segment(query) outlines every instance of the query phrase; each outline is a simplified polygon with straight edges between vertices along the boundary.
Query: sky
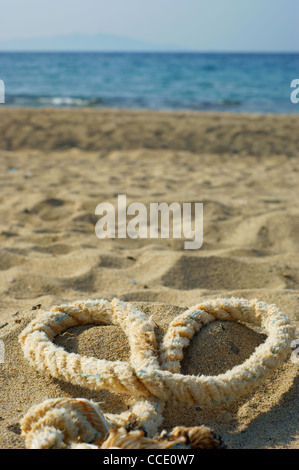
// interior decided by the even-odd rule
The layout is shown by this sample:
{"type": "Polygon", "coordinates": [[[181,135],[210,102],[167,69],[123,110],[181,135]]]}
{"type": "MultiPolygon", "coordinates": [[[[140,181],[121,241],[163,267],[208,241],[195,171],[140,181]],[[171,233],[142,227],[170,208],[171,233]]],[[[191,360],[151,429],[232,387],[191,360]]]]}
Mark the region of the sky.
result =
{"type": "Polygon", "coordinates": [[[288,51],[299,52],[299,0],[47,0],[0,0],[0,42],[25,38],[38,38],[77,33],[91,34],[108,33],[157,44],[178,46],[180,48],[202,51],[257,51],[261,52],[288,51]]]}

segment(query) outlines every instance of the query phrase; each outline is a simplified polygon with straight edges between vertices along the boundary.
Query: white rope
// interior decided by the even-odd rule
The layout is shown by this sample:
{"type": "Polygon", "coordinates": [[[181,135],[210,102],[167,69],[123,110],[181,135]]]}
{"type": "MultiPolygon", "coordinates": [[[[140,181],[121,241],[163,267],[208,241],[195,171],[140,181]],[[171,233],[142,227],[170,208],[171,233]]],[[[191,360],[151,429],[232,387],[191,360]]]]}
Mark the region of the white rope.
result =
{"type": "MultiPolygon", "coordinates": [[[[131,416],[136,417],[136,425],[142,426],[149,436],[153,436],[162,422],[162,414],[165,401],[170,400],[195,405],[211,405],[225,403],[240,397],[262,383],[286,358],[290,351],[290,345],[294,335],[294,329],[287,316],[275,306],[254,300],[232,298],[211,300],[195,305],[174,319],[170,324],[158,354],[153,322],[130,304],[114,299],[110,302],[102,299],[98,300],[77,301],[73,303],[54,307],[48,312],[43,311],[28,325],[19,338],[25,356],[39,371],[49,373],[54,377],[95,390],[105,389],[114,392],[129,394],[136,398],[132,410],[118,415],[107,414],[102,418],[111,427],[123,428],[131,416]],[[229,320],[260,325],[266,330],[268,337],[244,363],[219,376],[193,376],[180,374],[180,363],[183,357],[183,351],[188,345],[193,336],[205,325],[216,320],[229,320]],[[67,353],[64,349],[53,344],[53,338],[68,328],[81,324],[110,324],[118,325],[123,330],[128,338],[131,352],[130,362],[102,360],[73,353],[67,353]]],[[[74,437],[71,432],[64,433],[61,429],[55,438],[55,427],[49,431],[48,421],[52,423],[51,410],[58,408],[48,403],[40,414],[36,409],[24,418],[22,431],[24,436],[31,435],[27,440],[27,446],[37,445],[61,447],[64,439],[71,442],[74,437]],[[48,442],[45,436],[52,436],[48,442]]],[[[104,436],[103,423],[99,426],[99,417],[95,426],[98,431],[97,440],[102,441],[104,436]]],[[[75,435],[86,441],[86,432],[77,429],[75,435]]],[[[81,408],[78,412],[79,402],[68,406],[75,407],[77,413],[85,415],[80,401],[81,408]]],[[[90,404],[89,411],[93,408],[92,416],[97,413],[96,404],[90,404]]],[[[70,413],[67,409],[64,416],[70,413]]]]}

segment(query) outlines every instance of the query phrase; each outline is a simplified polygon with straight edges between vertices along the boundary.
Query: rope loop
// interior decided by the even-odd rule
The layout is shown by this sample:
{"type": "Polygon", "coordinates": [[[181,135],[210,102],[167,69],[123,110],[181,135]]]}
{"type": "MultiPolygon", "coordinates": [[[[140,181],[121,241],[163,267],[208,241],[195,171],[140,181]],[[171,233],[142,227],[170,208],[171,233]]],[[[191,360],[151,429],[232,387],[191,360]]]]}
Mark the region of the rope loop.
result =
{"type": "Polygon", "coordinates": [[[53,307],[49,312],[41,311],[18,337],[25,356],[39,371],[48,373],[52,376],[90,389],[99,390],[103,389],[132,395],[136,401],[131,411],[116,415],[102,415],[95,403],[82,400],[65,399],[61,401],[49,400],[38,407],[30,410],[23,420],[22,431],[29,447],[61,447],[65,440],[81,439],[86,442],[92,429],[96,430],[94,442],[103,442],[104,430],[122,429],[115,441],[122,441],[127,435],[123,428],[133,416],[137,426],[141,426],[148,435],[153,436],[163,420],[162,415],[165,402],[169,400],[195,405],[214,405],[228,402],[246,394],[265,380],[288,356],[295,331],[287,316],[274,305],[259,301],[234,298],[220,298],[199,303],[172,320],[158,352],[153,323],[145,314],[129,304],[115,298],[110,302],[104,299],[80,301],[53,307]],[[258,325],[266,330],[268,337],[245,362],[222,374],[215,376],[204,376],[184,375],[180,373],[180,365],[186,348],[195,334],[204,326],[216,320],[227,320],[258,325]],[[80,324],[115,324],[122,329],[128,338],[131,354],[130,361],[108,361],[66,352],[63,348],[53,344],[54,337],[69,328],[80,324]],[[85,422],[83,427],[73,426],[74,421],[85,422]]]}

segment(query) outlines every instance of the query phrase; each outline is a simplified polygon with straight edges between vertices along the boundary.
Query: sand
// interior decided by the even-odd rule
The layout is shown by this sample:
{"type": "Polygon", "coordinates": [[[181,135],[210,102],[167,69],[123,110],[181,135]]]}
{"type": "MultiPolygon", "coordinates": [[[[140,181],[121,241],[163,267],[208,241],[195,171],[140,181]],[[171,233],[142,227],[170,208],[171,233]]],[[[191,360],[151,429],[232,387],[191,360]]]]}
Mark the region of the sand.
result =
{"type": "MultiPolygon", "coordinates": [[[[46,309],[53,304],[87,298],[117,298],[132,302],[155,319],[158,337],[160,342],[170,320],[200,299],[235,296],[258,299],[274,303],[288,315],[296,326],[299,339],[299,269],[298,134],[299,116],[249,115],[205,113],[98,110],[11,109],[0,107],[1,198],[0,213],[0,337],[5,343],[5,363],[0,365],[0,448],[21,448],[25,445],[20,435],[19,421],[32,405],[51,397],[67,396],[92,398],[102,402],[103,411],[116,412],[127,408],[131,402],[130,397],[86,390],[37,373],[25,360],[17,340],[18,334],[36,314],[39,305],[46,309]],[[204,243],[200,250],[184,250],[184,240],[131,240],[99,240],[93,231],[98,218],[94,213],[96,205],[102,202],[117,203],[117,194],[127,194],[127,203],[142,202],[148,207],[150,202],[204,202],[204,243]]],[[[163,427],[169,429],[174,426],[205,424],[214,428],[230,448],[299,448],[298,365],[289,360],[260,388],[238,402],[215,408],[192,407],[167,405],[163,427]]],[[[262,332],[229,322],[215,322],[202,330],[192,341],[183,360],[182,372],[192,374],[218,374],[244,361],[265,338],[262,332]]],[[[128,342],[116,326],[92,326],[73,329],[55,340],[68,350],[113,360],[129,358],[128,342]]]]}

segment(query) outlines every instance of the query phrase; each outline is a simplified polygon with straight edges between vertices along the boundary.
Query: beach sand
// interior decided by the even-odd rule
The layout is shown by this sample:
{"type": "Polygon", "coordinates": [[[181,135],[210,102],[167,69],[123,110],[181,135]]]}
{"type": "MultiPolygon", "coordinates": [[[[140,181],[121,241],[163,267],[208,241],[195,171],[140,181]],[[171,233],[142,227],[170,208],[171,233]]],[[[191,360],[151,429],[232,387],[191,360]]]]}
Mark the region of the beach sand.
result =
{"type": "MultiPolygon", "coordinates": [[[[91,298],[118,298],[131,302],[155,320],[159,342],[171,319],[200,300],[234,296],[274,303],[290,317],[299,334],[299,193],[298,189],[299,165],[298,116],[102,110],[15,109],[0,107],[1,198],[0,213],[0,338],[5,343],[5,363],[0,365],[0,448],[24,448],[24,442],[20,435],[19,421],[31,406],[49,398],[64,396],[91,398],[102,403],[104,412],[116,412],[126,409],[131,403],[130,397],[91,391],[40,374],[25,360],[17,336],[36,314],[39,304],[44,309],[68,301],[91,298]],[[126,194],[128,204],[136,200],[148,206],[152,202],[204,202],[204,243],[200,250],[184,250],[184,239],[144,240],[122,239],[99,240],[95,234],[95,208],[101,201],[116,204],[118,194],[126,194]]],[[[289,360],[263,385],[250,395],[237,402],[214,408],[167,405],[163,427],[205,425],[213,427],[229,448],[299,448],[299,428],[298,365],[289,360]]],[[[190,374],[218,374],[244,361],[265,338],[262,333],[232,322],[216,322],[201,330],[192,341],[183,359],[182,372],[190,374]]],[[[108,359],[129,359],[129,349],[124,333],[115,326],[95,326],[75,328],[55,340],[68,350],[108,359]]]]}

